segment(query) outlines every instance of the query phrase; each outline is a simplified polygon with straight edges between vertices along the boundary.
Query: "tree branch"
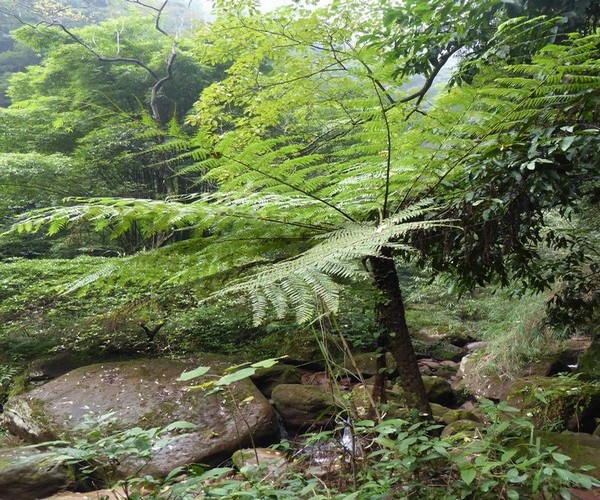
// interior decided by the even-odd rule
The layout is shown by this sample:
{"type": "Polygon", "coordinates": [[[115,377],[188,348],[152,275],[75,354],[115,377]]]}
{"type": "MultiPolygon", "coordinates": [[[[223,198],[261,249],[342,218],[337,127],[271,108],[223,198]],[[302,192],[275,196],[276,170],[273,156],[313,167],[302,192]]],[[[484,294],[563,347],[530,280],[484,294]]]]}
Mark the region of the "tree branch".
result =
{"type": "Polygon", "coordinates": [[[43,22],[43,26],[51,27],[55,26],[60,29],[78,44],[94,55],[98,60],[104,62],[117,63],[122,62],[134,64],[146,70],[154,79],[158,80],[159,76],[141,60],[136,58],[120,57],[107,57],[103,56],[97,52],[90,46],[61,23],[52,22],[52,23],[43,22]]]}
{"type": "Polygon", "coordinates": [[[375,91],[379,101],[386,131],[387,151],[386,165],[385,186],[384,201],[382,209],[382,220],[386,219],[388,215],[388,205],[390,185],[392,142],[391,131],[386,109],[380,92],[380,88],[377,84],[376,80],[372,79],[375,91]]]}
{"type": "Polygon", "coordinates": [[[150,105],[153,119],[155,120],[157,124],[162,125],[158,103],[158,93],[165,83],[173,78],[173,66],[177,55],[176,52],[176,46],[174,42],[171,49],[171,52],[167,60],[166,69],[166,75],[158,80],[152,88],[151,91],[150,105]]]}

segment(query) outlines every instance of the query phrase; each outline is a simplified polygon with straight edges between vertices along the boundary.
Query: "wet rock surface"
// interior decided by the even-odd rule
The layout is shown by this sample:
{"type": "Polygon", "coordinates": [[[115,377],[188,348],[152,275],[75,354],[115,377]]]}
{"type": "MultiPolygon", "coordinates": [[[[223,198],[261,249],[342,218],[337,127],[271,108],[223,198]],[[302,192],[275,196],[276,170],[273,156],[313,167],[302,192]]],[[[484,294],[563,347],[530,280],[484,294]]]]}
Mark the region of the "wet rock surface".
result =
{"type": "MultiPolygon", "coordinates": [[[[136,427],[164,427],[175,421],[186,421],[198,426],[157,452],[150,462],[143,467],[142,473],[163,476],[177,466],[192,463],[215,463],[230,456],[237,449],[255,443],[270,443],[279,435],[274,409],[249,379],[238,381],[221,394],[206,395],[202,390],[187,390],[187,384],[176,380],[182,372],[204,364],[212,366],[210,373],[216,374],[229,364],[213,359],[187,363],[163,359],[140,360],[92,365],[77,369],[27,393],[12,399],[5,406],[4,421],[7,428],[27,441],[34,442],[77,437],[76,426],[90,416],[97,417],[114,411],[115,431],[136,427]]],[[[120,474],[126,474],[139,468],[139,464],[121,464],[120,474]]]]}

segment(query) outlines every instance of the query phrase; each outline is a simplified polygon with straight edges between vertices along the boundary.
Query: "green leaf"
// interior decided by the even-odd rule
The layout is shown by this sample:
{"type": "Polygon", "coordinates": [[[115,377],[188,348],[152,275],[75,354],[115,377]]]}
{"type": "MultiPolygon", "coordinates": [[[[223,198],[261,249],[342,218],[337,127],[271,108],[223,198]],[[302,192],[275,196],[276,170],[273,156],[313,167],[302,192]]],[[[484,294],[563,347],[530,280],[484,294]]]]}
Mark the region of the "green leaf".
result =
{"type": "Polygon", "coordinates": [[[460,476],[464,483],[468,485],[469,485],[473,482],[476,477],[477,473],[475,469],[473,468],[466,468],[460,470],[460,476]]]}
{"type": "Polygon", "coordinates": [[[503,464],[505,464],[511,460],[516,454],[518,450],[514,449],[512,450],[508,450],[503,453],[499,461],[503,464]]]}
{"type": "Polygon", "coordinates": [[[563,464],[571,459],[570,457],[563,454],[558,453],[554,452],[553,454],[552,452],[552,458],[557,462],[561,464],[563,464]]]}
{"type": "Polygon", "coordinates": [[[258,368],[269,368],[275,365],[279,362],[279,360],[286,357],[287,356],[282,356],[284,357],[272,358],[268,359],[257,362],[250,365],[251,367],[258,368]]]}
{"type": "Polygon", "coordinates": [[[222,467],[220,468],[214,468],[202,474],[200,477],[201,480],[204,481],[221,478],[223,476],[233,471],[234,469],[230,467],[222,467]]]}
{"type": "Polygon", "coordinates": [[[515,490],[510,489],[510,490],[507,491],[507,498],[510,500],[518,500],[520,497],[519,493],[515,490]]]}
{"type": "Polygon", "coordinates": [[[215,385],[220,386],[227,386],[235,382],[242,380],[251,376],[256,373],[256,368],[248,367],[229,374],[222,377],[215,382],[215,385]]]}
{"type": "Polygon", "coordinates": [[[209,372],[211,368],[205,366],[201,366],[193,370],[184,372],[176,379],[179,381],[186,381],[203,376],[204,375],[209,372]]]}
{"type": "Polygon", "coordinates": [[[356,428],[357,427],[373,427],[375,426],[375,422],[372,420],[360,420],[354,424],[356,428]]]}
{"type": "Polygon", "coordinates": [[[577,136],[566,136],[560,140],[559,146],[562,151],[565,151],[569,149],[576,137],[577,136]]]}
{"type": "Polygon", "coordinates": [[[197,425],[194,424],[186,421],[177,421],[170,424],[163,429],[164,432],[169,432],[175,430],[187,430],[196,429],[197,425]]]}

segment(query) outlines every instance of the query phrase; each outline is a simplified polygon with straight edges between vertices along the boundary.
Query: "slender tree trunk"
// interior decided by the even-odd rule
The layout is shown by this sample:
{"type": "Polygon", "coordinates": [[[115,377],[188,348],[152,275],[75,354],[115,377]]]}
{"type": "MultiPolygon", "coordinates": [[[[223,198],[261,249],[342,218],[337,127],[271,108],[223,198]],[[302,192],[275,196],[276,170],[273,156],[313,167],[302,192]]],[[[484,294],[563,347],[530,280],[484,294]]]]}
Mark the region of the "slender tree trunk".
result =
{"type": "Polygon", "coordinates": [[[397,273],[392,256],[391,248],[383,248],[381,257],[370,258],[371,272],[376,286],[382,295],[376,307],[382,330],[381,344],[387,348],[394,358],[399,372],[399,381],[410,406],[430,415],[431,411],[406,322],[405,310],[397,273]]]}

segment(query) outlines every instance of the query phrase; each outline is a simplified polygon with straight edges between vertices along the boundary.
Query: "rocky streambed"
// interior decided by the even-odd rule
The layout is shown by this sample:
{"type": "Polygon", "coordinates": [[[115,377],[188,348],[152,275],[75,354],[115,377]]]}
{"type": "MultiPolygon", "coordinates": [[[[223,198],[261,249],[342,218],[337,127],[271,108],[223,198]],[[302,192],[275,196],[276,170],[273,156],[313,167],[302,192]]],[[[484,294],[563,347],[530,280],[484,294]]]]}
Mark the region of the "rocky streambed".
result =
{"type": "MultiPolygon", "coordinates": [[[[54,368],[51,377],[40,377],[40,363],[36,364],[35,378],[51,380],[7,401],[2,417],[4,428],[27,444],[59,440],[70,442],[87,439],[94,430],[88,423],[107,415],[111,416],[110,432],[122,432],[128,429],[164,428],[176,421],[192,423],[194,428],[172,430],[164,444],[142,457],[133,455],[111,466],[111,479],[126,477],[131,474],[164,477],[173,469],[196,463],[216,466],[230,459],[238,467],[258,462],[267,465],[272,474],[288,466],[286,454],[263,448],[279,441],[282,437],[293,438],[304,431],[340,426],[336,419],[342,408],[351,408],[357,417],[364,418],[369,410],[368,395],[376,371],[375,354],[365,353],[348,362],[335,381],[324,372],[306,369],[307,364],[283,362],[258,371],[252,377],[236,381],[216,394],[177,379],[184,372],[201,365],[212,366],[207,378],[220,375],[238,360],[208,355],[186,360],[144,359],[96,364],[75,368],[63,359],[64,370],[54,368]]],[[[504,399],[526,411],[532,403],[522,388],[553,387],[562,380],[551,375],[569,368],[557,359],[539,362],[515,381],[484,380],[479,386],[467,375],[475,346],[450,344],[446,349],[437,349],[439,357],[422,356],[419,362],[435,419],[445,426],[442,436],[476,429],[484,424],[476,409],[476,396],[504,399]]],[[[107,487],[99,480],[92,484],[77,484],[72,467],[32,447],[0,447],[0,500],[24,500],[50,497],[63,498],[68,490],[107,487]]],[[[567,404],[558,417],[566,434],[546,433],[546,439],[582,463],[600,465],[600,430],[596,422],[600,415],[600,394],[599,390],[571,408],[567,404]]],[[[303,447],[296,443],[312,460],[315,475],[335,470],[336,450],[303,447]]],[[[402,405],[402,392],[393,384],[394,370],[393,360],[389,359],[388,399],[402,405]]],[[[544,415],[535,415],[541,426],[544,415]]],[[[344,447],[344,436],[341,430],[340,445],[344,447]]]]}

